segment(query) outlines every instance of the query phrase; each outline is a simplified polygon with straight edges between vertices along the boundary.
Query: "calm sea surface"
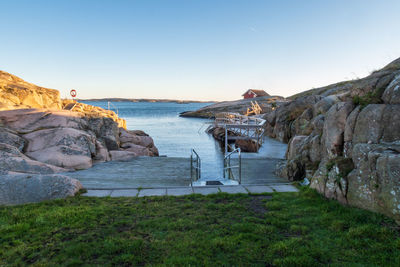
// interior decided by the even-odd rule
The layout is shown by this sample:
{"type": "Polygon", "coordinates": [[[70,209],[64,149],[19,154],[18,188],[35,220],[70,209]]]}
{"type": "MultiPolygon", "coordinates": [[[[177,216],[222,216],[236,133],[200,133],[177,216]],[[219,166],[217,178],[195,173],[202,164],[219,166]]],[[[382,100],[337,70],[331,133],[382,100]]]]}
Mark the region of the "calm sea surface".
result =
{"type": "MultiPolygon", "coordinates": [[[[160,155],[164,155],[170,157],[190,157],[192,147],[198,152],[202,160],[202,176],[207,178],[218,177],[222,175],[223,157],[223,152],[218,143],[204,131],[212,121],[205,119],[179,117],[180,112],[191,110],[195,110],[210,104],[211,103],[191,103],[187,104],[167,103],[127,102],[111,102],[111,109],[118,112],[119,116],[125,119],[129,130],[142,130],[149,134],[154,140],[155,144],[159,150],[160,155]]],[[[286,145],[266,137],[263,146],[258,153],[245,153],[244,157],[260,157],[283,158],[286,150],[286,145]]],[[[108,102],[83,101],[84,103],[108,109],[108,102]]]]}

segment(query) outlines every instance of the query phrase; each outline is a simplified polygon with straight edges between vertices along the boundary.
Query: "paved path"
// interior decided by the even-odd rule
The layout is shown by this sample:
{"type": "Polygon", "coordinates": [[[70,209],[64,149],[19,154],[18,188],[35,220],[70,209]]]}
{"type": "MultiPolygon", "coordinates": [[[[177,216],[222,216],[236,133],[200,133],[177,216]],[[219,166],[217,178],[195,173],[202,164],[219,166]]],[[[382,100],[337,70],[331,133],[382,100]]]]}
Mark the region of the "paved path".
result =
{"type": "Polygon", "coordinates": [[[292,185],[288,184],[277,184],[273,185],[269,184],[270,185],[249,185],[227,186],[214,186],[192,187],[187,186],[185,187],[170,187],[148,188],[141,189],[137,188],[127,189],[90,189],[82,196],[99,197],[133,197],[156,196],[181,196],[193,194],[200,194],[204,195],[213,194],[221,192],[232,194],[242,193],[247,194],[251,193],[256,194],[261,193],[284,192],[298,192],[298,189],[292,185]]]}
{"type": "MultiPolygon", "coordinates": [[[[241,163],[242,161],[242,184],[256,184],[254,185],[263,184],[284,184],[288,183],[288,180],[277,176],[274,173],[277,163],[281,161],[281,159],[267,158],[242,158],[241,163]]],[[[237,158],[231,161],[231,165],[238,165],[237,158]]],[[[234,169],[233,173],[235,177],[238,177],[238,169],[234,169]]]]}

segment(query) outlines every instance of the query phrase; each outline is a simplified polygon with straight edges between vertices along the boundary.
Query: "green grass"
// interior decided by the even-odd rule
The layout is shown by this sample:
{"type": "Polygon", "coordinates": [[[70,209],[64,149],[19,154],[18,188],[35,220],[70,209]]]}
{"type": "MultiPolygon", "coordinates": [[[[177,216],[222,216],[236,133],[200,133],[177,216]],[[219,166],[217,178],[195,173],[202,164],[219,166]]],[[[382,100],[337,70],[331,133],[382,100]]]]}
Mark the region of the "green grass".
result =
{"type": "Polygon", "coordinates": [[[78,197],[42,203],[0,208],[0,266],[19,266],[31,264],[35,266],[66,266],[97,265],[136,266],[140,265],[195,266],[335,266],[400,266],[400,245],[399,230],[393,221],[381,215],[362,210],[342,206],[333,201],[325,200],[312,190],[304,189],[299,193],[275,193],[271,196],[230,195],[221,193],[209,196],[125,198],[98,198],[78,197]]]}
{"type": "Polygon", "coordinates": [[[380,88],[372,92],[368,92],[367,94],[363,96],[359,96],[357,95],[353,97],[353,103],[356,105],[360,105],[361,110],[363,109],[370,104],[380,104],[383,102],[381,98],[382,95],[384,91],[384,88],[380,88]]]}

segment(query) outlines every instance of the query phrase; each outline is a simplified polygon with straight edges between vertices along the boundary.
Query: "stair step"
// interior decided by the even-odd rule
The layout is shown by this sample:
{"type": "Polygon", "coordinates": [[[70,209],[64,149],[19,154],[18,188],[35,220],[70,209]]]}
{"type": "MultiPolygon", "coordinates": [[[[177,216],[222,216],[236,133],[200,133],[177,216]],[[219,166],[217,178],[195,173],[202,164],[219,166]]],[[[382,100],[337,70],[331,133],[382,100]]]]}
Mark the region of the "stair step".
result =
{"type": "Polygon", "coordinates": [[[206,181],[206,185],[222,185],[224,184],[219,181],[206,181]]]}

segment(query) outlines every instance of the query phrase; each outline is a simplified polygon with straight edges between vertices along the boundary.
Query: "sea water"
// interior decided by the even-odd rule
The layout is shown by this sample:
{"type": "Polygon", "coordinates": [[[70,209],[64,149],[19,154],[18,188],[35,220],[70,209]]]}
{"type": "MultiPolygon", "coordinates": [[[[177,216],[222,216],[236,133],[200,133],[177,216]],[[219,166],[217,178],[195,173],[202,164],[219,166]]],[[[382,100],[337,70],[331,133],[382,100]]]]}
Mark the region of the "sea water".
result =
{"type": "MultiPolygon", "coordinates": [[[[185,111],[192,111],[213,103],[187,103],[183,104],[172,102],[111,102],[110,105],[105,101],[83,101],[84,103],[100,107],[105,109],[109,108],[118,113],[118,116],[126,120],[128,130],[142,130],[151,136],[161,156],[190,158],[191,149],[195,149],[200,156],[202,161],[202,177],[207,178],[216,178],[222,176],[223,166],[223,151],[220,146],[211,135],[205,132],[206,128],[212,123],[212,120],[206,119],[180,117],[179,114],[185,111]]],[[[286,150],[286,145],[272,139],[266,137],[263,145],[258,153],[243,153],[242,157],[271,158],[283,158],[286,150]]]]}

